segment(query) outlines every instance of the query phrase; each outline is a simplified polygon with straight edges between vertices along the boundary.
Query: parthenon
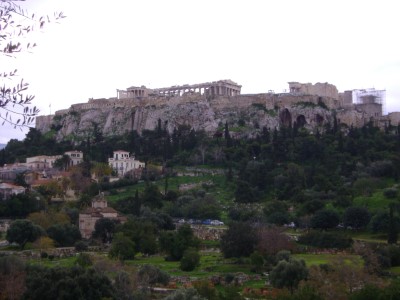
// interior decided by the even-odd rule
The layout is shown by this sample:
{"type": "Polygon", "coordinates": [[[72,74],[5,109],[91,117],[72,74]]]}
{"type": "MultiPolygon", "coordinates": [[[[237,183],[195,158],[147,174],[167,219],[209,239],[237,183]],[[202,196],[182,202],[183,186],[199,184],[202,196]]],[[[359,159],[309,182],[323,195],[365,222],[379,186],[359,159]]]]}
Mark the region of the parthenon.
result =
{"type": "Polygon", "coordinates": [[[189,85],[187,84],[179,86],[174,86],[163,88],[149,89],[144,86],[138,87],[133,86],[128,88],[125,90],[117,90],[117,95],[118,99],[124,99],[140,97],[147,97],[150,95],[173,96],[181,96],[186,93],[199,93],[200,95],[213,96],[235,96],[240,95],[241,90],[241,86],[234,82],[230,80],[220,80],[211,82],[189,85]]]}

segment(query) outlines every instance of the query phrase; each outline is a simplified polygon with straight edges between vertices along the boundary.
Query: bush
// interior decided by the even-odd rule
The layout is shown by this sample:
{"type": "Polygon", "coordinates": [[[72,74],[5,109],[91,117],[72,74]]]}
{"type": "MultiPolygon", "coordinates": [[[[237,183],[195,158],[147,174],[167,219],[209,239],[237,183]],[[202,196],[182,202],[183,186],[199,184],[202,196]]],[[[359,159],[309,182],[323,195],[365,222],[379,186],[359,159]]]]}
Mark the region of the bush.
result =
{"type": "Polygon", "coordinates": [[[152,285],[156,284],[160,284],[167,285],[169,282],[170,278],[169,274],[164,271],[160,270],[158,267],[151,265],[143,265],[140,269],[138,273],[139,282],[142,284],[152,285]]]}
{"type": "Polygon", "coordinates": [[[334,232],[325,232],[313,231],[299,237],[299,243],[316,247],[323,248],[335,248],[342,249],[349,248],[353,243],[352,239],[342,234],[334,232]]]}
{"type": "Polygon", "coordinates": [[[86,242],[82,241],[80,241],[76,243],[75,246],[75,250],[79,252],[87,251],[88,250],[88,246],[86,242]]]}
{"type": "Polygon", "coordinates": [[[311,219],[310,222],[312,228],[327,229],[336,227],[339,223],[339,219],[340,219],[339,215],[336,211],[328,209],[324,209],[315,213],[311,219]]]}
{"type": "Polygon", "coordinates": [[[91,258],[89,254],[85,253],[80,253],[76,258],[75,264],[76,264],[82,267],[88,267],[92,265],[93,263],[91,258]]]}
{"type": "Polygon", "coordinates": [[[192,248],[188,248],[184,253],[182,258],[180,262],[180,269],[184,271],[192,271],[198,266],[199,266],[200,261],[200,257],[199,253],[196,249],[192,248]]]}
{"type": "Polygon", "coordinates": [[[364,207],[348,207],[345,212],[343,218],[344,226],[347,227],[351,227],[357,229],[363,228],[367,226],[369,222],[371,217],[369,211],[364,207]]]}
{"type": "Polygon", "coordinates": [[[398,191],[396,188],[388,188],[384,190],[384,196],[389,199],[393,199],[397,197],[398,191]]]}

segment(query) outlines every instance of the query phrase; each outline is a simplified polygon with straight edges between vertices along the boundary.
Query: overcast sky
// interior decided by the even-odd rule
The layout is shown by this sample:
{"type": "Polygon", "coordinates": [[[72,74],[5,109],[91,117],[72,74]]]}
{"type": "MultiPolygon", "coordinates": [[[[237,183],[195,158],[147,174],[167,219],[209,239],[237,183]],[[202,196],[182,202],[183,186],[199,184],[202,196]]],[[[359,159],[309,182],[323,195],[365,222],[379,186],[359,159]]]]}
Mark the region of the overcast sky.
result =
{"type": "MultiPolygon", "coordinates": [[[[68,108],[71,104],[87,102],[88,98],[116,97],[116,89],[143,85],[152,88],[230,79],[242,85],[242,93],[260,93],[269,91],[282,92],[289,81],[310,82],[328,82],[335,85],[339,91],[363,88],[386,89],[386,111],[400,111],[400,51],[398,1],[284,0],[236,0],[144,0],[84,1],[62,0],[27,0],[26,4],[30,12],[41,15],[62,11],[67,17],[58,24],[49,24],[43,31],[32,36],[38,45],[32,53],[20,55],[11,62],[30,85],[30,92],[36,95],[35,102],[44,116],[57,110],[68,108]]],[[[2,125],[0,129],[0,143],[7,142],[11,138],[24,138],[24,133],[2,125]]]]}

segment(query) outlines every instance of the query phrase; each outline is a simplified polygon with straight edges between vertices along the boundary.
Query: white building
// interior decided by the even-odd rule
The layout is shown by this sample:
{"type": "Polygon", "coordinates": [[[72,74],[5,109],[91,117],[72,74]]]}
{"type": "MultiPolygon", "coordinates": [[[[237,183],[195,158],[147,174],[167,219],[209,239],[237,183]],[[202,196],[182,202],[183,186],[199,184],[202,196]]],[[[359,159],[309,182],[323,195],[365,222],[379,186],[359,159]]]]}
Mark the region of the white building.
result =
{"type": "Polygon", "coordinates": [[[53,168],[54,164],[56,160],[61,158],[61,155],[49,156],[43,155],[39,155],[41,156],[28,157],[26,160],[26,166],[31,169],[34,170],[42,170],[46,169],[53,168]]]}
{"type": "Polygon", "coordinates": [[[8,199],[10,196],[20,194],[25,193],[25,188],[21,186],[13,185],[15,184],[4,183],[0,183],[0,197],[4,200],[8,199]]]}
{"type": "Polygon", "coordinates": [[[79,164],[83,162],[83,152],[79,151],[68,151],[64,153],[66,154],[65,155],[69,156],[70,160],[70,166],[74,166],[79,164]]]}
{"type": "Polygon", "coordinates": [[[135,160],[135,156],[130,156],[129,152],[121,150],[118,150],[113,152],[113,157],[108,159],[109,164],[112,169],[117,173],[119,177],[123,177],[127,172],[138,169],[141,169],[145,167],[145,163],[135,160]]]}

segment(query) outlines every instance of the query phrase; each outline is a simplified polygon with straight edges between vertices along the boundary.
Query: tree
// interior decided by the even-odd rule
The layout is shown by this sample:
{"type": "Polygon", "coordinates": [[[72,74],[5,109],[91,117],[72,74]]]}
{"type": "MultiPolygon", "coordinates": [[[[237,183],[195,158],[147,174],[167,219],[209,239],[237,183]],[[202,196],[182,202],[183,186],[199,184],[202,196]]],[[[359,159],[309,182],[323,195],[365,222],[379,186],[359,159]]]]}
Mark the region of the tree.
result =
{"type": "Polygon", "coordinates": [[[13,195],[8,199],[4,201],[0,201],[0,215],[14,218],[19,217],[24,218],[30,213],[45,208],[44,201],[43,202],[32,192],[23,194],[13,195]]]}
{"type": "Polygon", "coordinates": [[[252,254],[258,241],[258,237],[256,233],[254,228],[249,223],[239,222],[232,222],[227,231],[222,235],[220,243],[221,250],[226,258],[248,256],[252,254]]]}
{"type": "Polygon", "coordinates": [[[343,218],[343,222],[345,227],[351,227],[355,229],[358,229],[363,228],[367,226],[369,222],[371,217],[369,211],[364,207],[348,207],[345,212],[343,218]]]}
{"type": "Polygon", "coordinates": [[[79,230],[76,226],[69,224],[57,224],[48,228],[47,231],[48,236],[54,240],[59,247],[70,247],[72,246],[78,241],[82,238],[79,230]]]}
{"type": "Polygon", "coordinates": [[[40,237],[34,242],[33,247],[40,250],[45,249],[54,248],[54,240],[48,237],[44,236],[40,237]]]}
{"type": "Polygon", "coordinates": [[[117,233],[114,238],[112,242],[111,248],[109,252],[109,257],[118,259],[121,261],[134,259],[135,253],[135,244],[132,240],[127,237],[122,233],[117,233]]]}
{"type": "Polygon", "coordinates": [[[163,232],[160,236],[159,241],[161,250],[167,253],[168,255],[167,259],[174,260],[176,261],[181,259],[184,253],[184,251],[190,247],[197,248],[199,247],[200,242],[198,238],[194,236],[192,229],[187,225],[183,225],[176,231],[171,231],[163,232]]]}
{"type": "MultiPolygon", "coordinates": [[[[25,11],[14,1],[5,0],[0,2],[0,53],[6,57],[15,57],[17,53],[33,49],[37,44],[26,40],[26,36],[30,33],[50,22],[50,17],[35,17],[35,14],[30,15],[25,11]]],[[[28,84],[22,79],[14,86],[17,75],[17,69],[9,71],[4,71],[0,72],[0,120],[2,120],[2,124],[7,123],[20,128],[30,126],[39,111],[36,107],[30,107],[35,96],[24,94],[28,88],[28,84]],[[10,82],[13,85],[9,86],[10,82]]],[[[65,17],[62,13],[54,14],[55,21],[65,17]]]]}
{"type": "Polygon", "coordinates": [[[392,202],[389,206],[389,223],[388,242],[390,244],[396,244],[398,239],[398,227],[395,219],[394,212],[398,209],[398,205],[393,203],[392,202]]]}
{"type": "Polygon", "coordinates": [[[142,201],[143,205],[149,206],[151,208],[161,208],[162,206],[162,196],[157,186],[152,184],[149,184],[145,189],[143,194],[142,201]]]}
{"type": "Polygon", "coordinates": [[[167,285],[168,284],[170,280],[170,276],[167,272],[160,270],[157,266],[151,265],[143,265],[140,269],[138,273],[138,278],[141,285],[146,286],[151,286],[157,284],[167,285]]]}
{"type": "Polygon", "coordinates": [[[236,186],[235,197],[235,201],[238,203],[248,203],[257,202],[258,198],[255,192],[247,181],[242,180],[238,180],[236,186]]]}
{"type": "Polygon", "coordinates": [[[192,271],[197,267],[199,266],[200,262],[200,255],[197,249],[191,248],[187,248],[189,249],[186,249],[181,259],[180,264],[180,269],[184,271],[192,271]]]}
{"type": "Polygon", "coordinates": [[[101,179],[106,176],[110,176],[113,170],[110,166],[109,164],[105,163],[95,162],[91,170],[94,175],[95,173],[95,178],[101,179]]]}
{"type": "Polygon", "coordinates": [[[15,256],[6,256],[0,258],[0,299],[8,299],[13,300],[20,299],[26,288],[25,283],[26,274],[24,261],[19,258],[15,256]]]}
{"type": "Polygon", "coordinates": [[[114,299],[114,295],[115,291],[110,280],[104,274],[97,272],[92,268],[85,269],[79,266],[69,267],[61,267],[47,268],[40,266],[29,266],[26,282],[27,289],[24,295],[23,299],[41,300],[64,299],[114,299]]]}
{"type": "Polygon", "coordinates": [[[258,234],[258,242],[256,247],[259,253],[264,256],[276,255],[279,251],[284,250],[292,250],[295,248],[295,244],[291,238],[280,229],[275,227],[264,227],[259,230],[257,236],[258,234]]]}
{"type": "Polygon", "coordinates": [[[311,219],[310,223],[312,228],[327,229],[333,228],[337,226],[339,223],[339,214],[335,211],[328,209],[324,209],[315,213],[311,219]]]}
{"type": "MultiPolygon", "coordinates": [[[[310,266],[309,273],[307,279],[307,285],[316,290],[319,295],[324,299],[353,299],[352,294],[358,291],[367,285],[371,284],[382,285],[382,280],[368,272],[365,268],[361,268],[358,262],[354,260],[342,259],[338,255],[338,258],[328,265],[310,266]]],[[[378,299],[395,299],[388,296],[388,298],[375,298],[378,299]]]]}
{"type": "Polygon", "coordinates": [[[99,238],[101,239],[103,243],[109,243],[112,241],[115,230],[116,225],[116,221],[112,220],[108,218],[102,218],[98,220],[97,220],[95,224],[95,230],[92,235],[95,238],[99,238]]]}
{"type": "Polygon", "coordinates": [[[37,225],[41,226],[44,230],[46,230],[50,227],[56,225],[68,224],[70,223],[70,219],[68,215],[66,213],[50,211],[46,212],[40,211],[42,212],[35,212],[28,215],[27,219],[28,219],[37,225]]]}
{"type": "Polygon", "coordinates": [[[71,159],[68,155],[64,154],[61,158],[57,159],[54,163],[54,167],[60,170],[66,171],[70,165],[71,159]]]}
{"type": "Polygon", "coordinates": [[[272,270],[270,276],[270,280],[273,286],[279,288],[288,288],[292,294],[297,287],[300,281],[306,279],[308,275],[308,271],[303,260],[297,260],[292,258],[288,261],[284,260],[280,261],[272,270]]]}
{"type": "Polygon", "coordinates": [[[157,228],[153,223],[146,220],[132,220],[132,219],[119,226],[118,226],[117,230],[122,233],[127,237],[134,242],[135,246],[135,251],[151,255],[156,253],[158,249],[156,234],[157,228]]]}
{"type": "Polygon", "coordinates": [[[7,232],[6,238],[8,242],[12,243],[16,243],[20,245],[21,249],[23,249],[27,242],[33,242],[41,236],[44,235],[44,230],[39,226],[34,224],[28,220],[17,220],[12,222],[7,232]]]}

